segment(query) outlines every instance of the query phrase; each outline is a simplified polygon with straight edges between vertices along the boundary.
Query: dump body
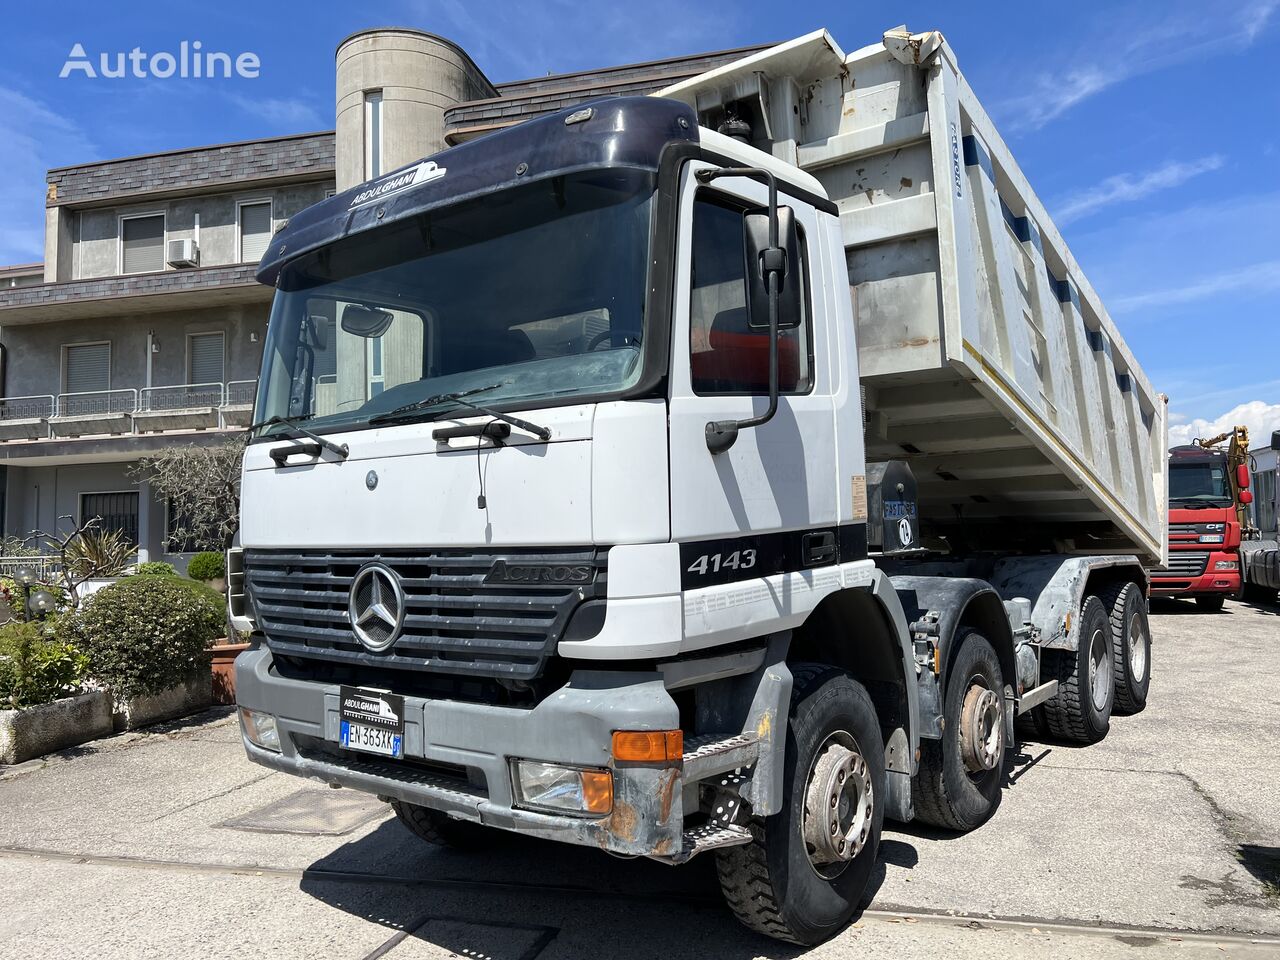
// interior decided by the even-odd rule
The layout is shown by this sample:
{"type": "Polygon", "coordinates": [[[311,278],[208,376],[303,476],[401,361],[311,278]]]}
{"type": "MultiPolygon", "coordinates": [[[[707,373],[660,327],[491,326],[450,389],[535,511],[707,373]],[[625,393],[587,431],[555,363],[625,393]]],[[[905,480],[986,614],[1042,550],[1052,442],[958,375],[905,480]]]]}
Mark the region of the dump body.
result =
{"type": "Polygon", "coordinates": [[[908,459],[917,479],[924,534],[949,538],[954,546],[992,550],[1052,549],[1086,553],[1133,553],[1154,564],[1166,559],[1166,400],[1154,391],[938,34],[887,36],[885,41],[846,56],[823,30],[673,86],[662,93],[691,104],[707,127],[733,115],[752,124],[751,142],[817,177],[839,209],[857,329],[859,372],[867,399],[867,460],[908,459]]]}

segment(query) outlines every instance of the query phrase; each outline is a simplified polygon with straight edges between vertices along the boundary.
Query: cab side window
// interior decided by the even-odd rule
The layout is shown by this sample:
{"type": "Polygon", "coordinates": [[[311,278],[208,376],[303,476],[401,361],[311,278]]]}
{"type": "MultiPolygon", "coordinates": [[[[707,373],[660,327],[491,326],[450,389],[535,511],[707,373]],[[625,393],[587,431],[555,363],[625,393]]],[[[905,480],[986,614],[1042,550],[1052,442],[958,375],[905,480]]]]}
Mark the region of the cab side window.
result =
{"type": "MultiPolygon", "coordinates": [[[[692,388],[697,395],[767,395],[769,375],[769,331],[749,327],[746,300],[746,262],[743,210],[700,196],[694,203],[690,329],[690,351],[692,388]]],[[[801,326],[779,332],[779,393],[807,393],[812,387],[811,339],[806,290],[801,326]]],[[[805,278],[807,258],[802,234],[799,276],[805,278]]]]}

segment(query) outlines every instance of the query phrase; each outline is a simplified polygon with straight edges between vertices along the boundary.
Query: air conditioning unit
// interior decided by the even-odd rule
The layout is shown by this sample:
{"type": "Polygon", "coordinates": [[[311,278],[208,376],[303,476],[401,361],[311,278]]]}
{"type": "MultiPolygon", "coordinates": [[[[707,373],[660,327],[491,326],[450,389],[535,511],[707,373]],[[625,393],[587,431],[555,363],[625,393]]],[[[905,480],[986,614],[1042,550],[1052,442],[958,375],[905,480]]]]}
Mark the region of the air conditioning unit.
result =
{"type": "Polygon", "coordinates": [[[198,247],[193,239],[175,239],[167,241],[166,261],[169,265],[175,267],[194,267],[198,265],[198,247]]]}

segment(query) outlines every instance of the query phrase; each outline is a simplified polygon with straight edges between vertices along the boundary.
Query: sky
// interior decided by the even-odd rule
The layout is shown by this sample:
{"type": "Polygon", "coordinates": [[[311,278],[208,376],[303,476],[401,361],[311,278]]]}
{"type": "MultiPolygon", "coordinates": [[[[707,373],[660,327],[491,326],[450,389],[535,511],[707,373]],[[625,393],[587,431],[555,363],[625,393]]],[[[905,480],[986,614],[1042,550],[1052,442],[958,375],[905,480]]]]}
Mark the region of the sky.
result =
{"type": "Polygon", "coordinates": [[[335,46],[347,34],[370,26],[405,25],[442,34],[463,46],[494,82],[792,38],[825,26],[847,52],[878,41],[884,30],[905,22],[913,31],[942,30],[958,61],[1156,389],[1170,396],[1171,444],[1246,423],[1260,447],[1280,425],[1280,95],[1274,67],[1280,54],[1280,0],[1160,0],[1050,4],[988,0],[980,4],[824,0],[792,4],[536,0],[410,0],[296,3],[231,0],[199,5],[62,1],[56,18],[34,3],[9,7],[0,45],[0,264],[37,261],[42,255],[45,172],[48,167],[197,145],[333,128],[335,46]],[[261,65],[255,78],[210,79],[58,77],[76,42],[89,53],[177,51],[182,40],[201,42],[204,50],[255,54],[261,65]]]}

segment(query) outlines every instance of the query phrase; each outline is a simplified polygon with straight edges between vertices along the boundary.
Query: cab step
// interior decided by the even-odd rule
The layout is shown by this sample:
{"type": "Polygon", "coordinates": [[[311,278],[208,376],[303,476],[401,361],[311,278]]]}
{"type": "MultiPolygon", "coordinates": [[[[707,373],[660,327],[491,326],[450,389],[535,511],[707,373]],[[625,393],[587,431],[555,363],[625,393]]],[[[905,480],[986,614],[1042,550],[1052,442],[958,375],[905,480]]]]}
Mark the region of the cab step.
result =
{"type": "Polygon", "coordinates": [[[754,764],[759,754],[759,741],[753,736],[741,734],[735,735],[726,735],[722,733],[709,733],[685,739],[683,758],[683,779],[686,784],[703,781],[718,775],[734,772],[754,764]]]}
{"type": "Polygon", "coordinates": [[[753,837],[745,826],[733,824],[708,823],[684,830],[682,848],[678,854],[660,859],[664,862],[672,864],[683,864],[700,853],[719,848],[750,843],[753,837]]]}

